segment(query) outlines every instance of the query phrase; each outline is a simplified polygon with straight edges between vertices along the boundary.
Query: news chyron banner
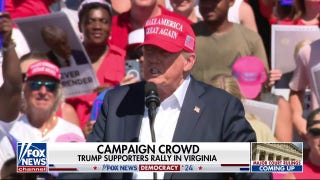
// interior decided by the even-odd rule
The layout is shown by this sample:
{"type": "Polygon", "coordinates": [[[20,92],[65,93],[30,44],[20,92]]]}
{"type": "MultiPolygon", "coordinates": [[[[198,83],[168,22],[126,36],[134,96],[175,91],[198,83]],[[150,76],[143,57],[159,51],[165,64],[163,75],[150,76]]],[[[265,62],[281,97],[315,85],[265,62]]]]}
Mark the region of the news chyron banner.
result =
{"type": "Polygon", "coordinates": [[[200,173],[215,172],[238,172],[242,173],[255,172],[302,172],[302,151],[297,147],[292,143],[252,143],[154,143],[145,144],[139,143],[95,143],[91,142],[85,143],[24,143],[18,142],[17,147],[17,172],[23,173],[48,172],[70,172],[68,173],[88,172],[92,173],[113,172],[188,172],[200,173]],[[287,154],[282,151],[286,150],[287,154]]]}
{"type": "Polygon", "coordinates": [[[97,172],[140,172],[144,171],[149,172],[243,172],[250,172],[250,143],[155,143],[146,144],[138,143],[77,143],[18,143],[18,148],[17,171],[20,172],[97,172]]]}

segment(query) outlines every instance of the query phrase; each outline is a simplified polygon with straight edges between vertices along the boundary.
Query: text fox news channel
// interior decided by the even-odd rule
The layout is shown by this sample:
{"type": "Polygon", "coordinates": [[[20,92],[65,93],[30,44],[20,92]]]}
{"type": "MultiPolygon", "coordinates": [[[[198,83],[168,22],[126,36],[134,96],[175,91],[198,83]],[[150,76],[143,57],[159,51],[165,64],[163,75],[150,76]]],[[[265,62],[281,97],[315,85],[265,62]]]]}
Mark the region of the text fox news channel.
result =
{"type": "Polygon", "coordinates": [[[17,149],[17,172],[22,173],[55,172],[66,172],[71,173],[88,172],[92,173],[113,172],[191,172],[199,173],[218,172],[237,172],[241,173],[256,172],[303,172],[303,159],[302,142],[292,143],[164,143],[151,143],[147,144],[135,143],[45,143],[24,143],[18,142],[17,149]]]}

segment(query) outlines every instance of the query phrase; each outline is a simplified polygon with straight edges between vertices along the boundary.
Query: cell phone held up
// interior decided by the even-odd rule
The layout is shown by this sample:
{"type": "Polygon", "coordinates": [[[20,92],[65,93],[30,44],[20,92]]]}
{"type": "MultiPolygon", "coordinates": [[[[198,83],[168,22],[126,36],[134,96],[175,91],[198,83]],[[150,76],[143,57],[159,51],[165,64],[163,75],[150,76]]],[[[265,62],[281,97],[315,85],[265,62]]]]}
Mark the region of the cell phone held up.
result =
{"type": "Polygon", "coordinates": [[[126,60],[125,64],[126,68],[126,74],[132,74],[133,76],[138,78],[141,79],[140,72],[140,63],[138,59],[128,59],[130,60],[126,60]]]}

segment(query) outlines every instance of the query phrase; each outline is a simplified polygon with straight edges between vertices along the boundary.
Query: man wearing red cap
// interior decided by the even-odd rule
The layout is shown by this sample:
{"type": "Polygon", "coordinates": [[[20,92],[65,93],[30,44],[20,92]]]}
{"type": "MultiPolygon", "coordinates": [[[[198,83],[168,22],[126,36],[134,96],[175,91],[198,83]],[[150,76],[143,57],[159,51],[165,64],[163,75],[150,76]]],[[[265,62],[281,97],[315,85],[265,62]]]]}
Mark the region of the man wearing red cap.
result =
{"type": "Polygon", "coordinates": [[[26,74],[26,80],[23,89],[23,99],[25,104],[24,115],[20,116],[18,120],[14,121],[14,123],[9,123],[2,124],[6,131],[19,141],[49,142],[53,142],[62,135],[68,133],[74,133],[83,138],[84,136],[81,129],[77,126],[61,118],[56,116],[56,111],[58,106],[62,99],[62,87],[60,83],[60,79],[61,77],[59,68],[47,60],[40,60],[30,65],[26,74]]]}
{"type": "MultiPolygon", "coordinates": [[[[244,110],[242,104],[238,99],[223,91],[196,80],[189,74],[196,61],[195,46],[195,36],[190,25],[183,20],[172,16],[161,15],[149,19],[144,27],[145,39],[142,45],[144,58],[144,75],[145,81],[118,87],[111,90],[106,94],[102,107],[92,132],[88,137],[87,141],[100,142],[132,142],[151,143],[152,141],[161,142],[247,142],[256,141],[256,136],[253,130],[244,117],[244,110]],[[145,103],[145,91],[149,92],[147,87],[150,83],[154,83],[158,89],[159,99],[159,106],[156,110],[156,115],[153,123],[154,134],[150,129],[148,114],[148,110],[145,103]]],[[[150,179],[153,177],[161,179],[221,179],[225,175],[214,173],[167,173],[159,172],[157,173],[139,173],[131,174],[111,173],[103,174],[103,178],[108,179],[121,179],[134,177],[137,179],[150,179]]],[[[268,178],[267,174],[235,174],[234,178],[268,178]]]]}

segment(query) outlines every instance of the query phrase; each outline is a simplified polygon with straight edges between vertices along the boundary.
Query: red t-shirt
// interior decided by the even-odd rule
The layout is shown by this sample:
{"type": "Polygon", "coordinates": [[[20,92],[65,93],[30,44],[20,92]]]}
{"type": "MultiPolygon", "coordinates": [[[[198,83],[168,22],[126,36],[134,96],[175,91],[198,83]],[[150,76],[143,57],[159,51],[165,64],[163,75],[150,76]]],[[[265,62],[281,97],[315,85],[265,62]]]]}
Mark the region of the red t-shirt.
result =
{"type": "MultiPolygon", "coordinates": [[[[125,73],[125,51],[115,46],[109,45],[109,52],[104,59],[98,70],[96,74],[98,81],[101,85],[106,85],[114,86],[118,85],[124,77],[125,73]]],[[[97,93],[92,93],[74,97],[68,98],[66,101],[72,105],[75,109],[77,113],[79,120],[80,126],[82,129],[86,125],[88,121],[90,116],[90,112],[93,105],[94,101],[97,96],[97,93]]]]}
{"type": "MultiPolygon", "coordinates": [[[[123,49],[125,49],[127,48],[128,40],[128,36],[131,31],[135,30],[133,26],[130,21],[130,11],[128,11],[116,16],[113,16],[112,21],[111,35],[108,43],[119,47],[123,49]]],[[[170,15],[184,19],[189,23],[192,24],[192,22],[185,17],[168,10],[162,6],[160,5],[159,5],[162,14],[166,15],[170,15]]]]}
{"type": "Polygon", "coordinates": [[[294,173],[294,175],[296,178],[297,179],[320,179],[320,166],[313,165],[309,160],[308,160],[304,162],[303,167],[303,173],[294,173]]]}
{"type": "Polygon", "coordinates": [[[287,18],[280,20],[275,17],[276,16],[271,15],[269,19],[269,22],[272,26],[272,24],[285,25],[295,25],[296,23],[289,18],[287,18]]]}
{"type": "Polygon", "coordinates": [[[47,14],[51,12],[49,8],[49,6],[55,2],[55,0],[6,0],[5,9],[8,13],[9,12],[12,19],[24,17],[35,16],[40,15],[47,14]]]}

